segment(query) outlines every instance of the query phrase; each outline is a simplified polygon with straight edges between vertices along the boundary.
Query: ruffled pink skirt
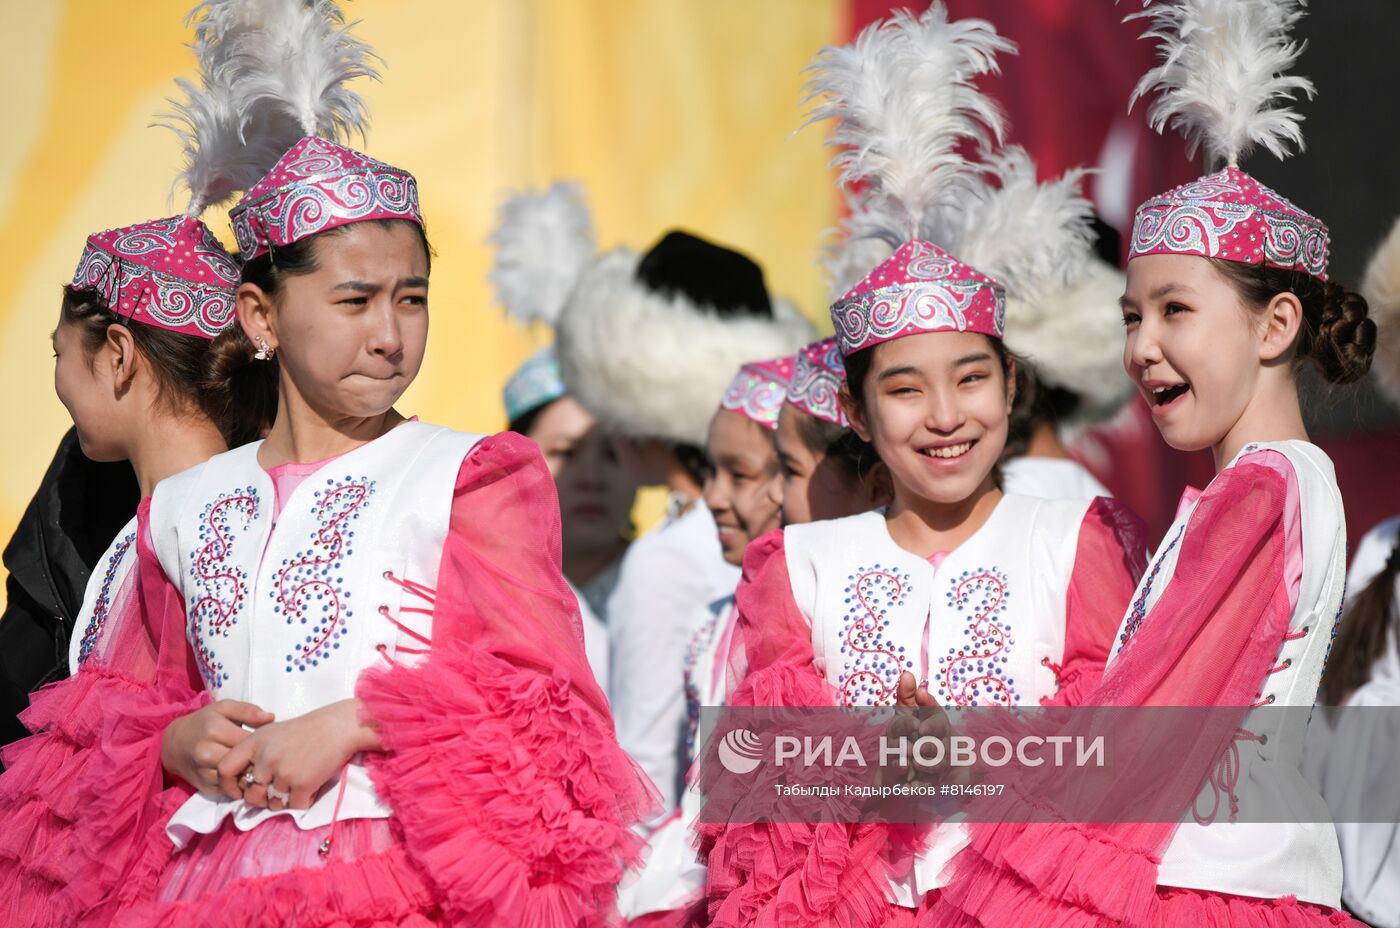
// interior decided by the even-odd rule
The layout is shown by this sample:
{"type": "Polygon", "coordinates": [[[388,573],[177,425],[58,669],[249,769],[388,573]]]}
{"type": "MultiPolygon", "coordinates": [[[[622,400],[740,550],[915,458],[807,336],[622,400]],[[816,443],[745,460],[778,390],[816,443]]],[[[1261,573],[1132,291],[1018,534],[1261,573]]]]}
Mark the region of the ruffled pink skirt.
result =
{"type": "Polygon", "coordinates": [[[1322,928],[1326,926],[1347,926],[1351,928],[1365,928],[1362,924],[1343,912],[1319,905],[1299,901],[1295,898],[1265,899],[1186,889],[1161,887],[1157,892],[1157,903],[1153,908],[1148,928],[1270,928],[1322,928]]]}
{"type": "Polygon", "coordinates": [[[74,906],[64,893],[80,858],[82,836],[76,823],[83,812],[78,785],[108,760],[95,749],[104,719],[98,707],[111,704],[140,690],[139,684],[96,665],[78,675],[43,688],[31,695],[31,705],[19,717],[35,734],[3,748],[5,770],[0,782],[0,922],[8,928],[54,928],[72,923],[74,906]]]}
{"type": "Polygon", "coordinates": [[[280,928],[291,925],[306,928],[429,928],[445,924],[427,880],[406,856],[396,826],[389,819],[359,819],[337,822],[330,853],[323,858],[318,851],[331,827],[301,830],[289,816],[266,820],[245,833],[226,820],[218,831],[196,838],[169,858],[156,886],[155,899],[122,912],[113,923],[114,928],[280,928]]]}

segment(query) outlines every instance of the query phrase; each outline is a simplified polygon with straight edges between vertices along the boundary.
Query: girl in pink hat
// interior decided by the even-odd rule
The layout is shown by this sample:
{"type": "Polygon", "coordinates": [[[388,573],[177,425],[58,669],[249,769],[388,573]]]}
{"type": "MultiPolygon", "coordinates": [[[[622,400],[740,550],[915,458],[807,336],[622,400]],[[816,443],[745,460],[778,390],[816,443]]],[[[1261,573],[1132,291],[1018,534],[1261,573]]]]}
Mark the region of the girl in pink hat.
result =
{"type": "MultiPolygon", "coordinates": [[[[649,811],[655,797],[614,739],[607,703],[586,662],[576,600],[561,573],[559,509],[551,477],[536,445],[520,435],[467,435],[405,417],[394,406],[417,374],[426,348],[431,260],[413,176],[321,136],[356,124],[353,102],[319,68],[352,75],[368,51],[344,33],[324,4],[288,9],[315,68],[278,70],[289,44],[254,22],[250,53],[232,54],[219,74],[232,80],[264,54],[260,74],[296,73],[254,125],[290,124],[301,137],[247,190],[230,217],[245,262],[236,294],[237,327],[221,348],[227,368],[260,374],[229,400],[238,410],[276,410],[266,436],[164,479],[153,494],[145,539],[153,555],[140,588],[141,618],[158,646],[147,662],[153,683],[110,702],[123,721],[100,732],[110,793],[84,792],[79,801],[104,808],[85,826],[63,890],[87,924],[421,926],[440,924],[572,926],[608,923],[619,877],[640,843],[629,827],[649,811]]],[[[246,85],[262,101],[270,81],[246,85]]]]}
{"type": "Polygon", "coordinates": [[[1242,4],[1183,0],[1148,10],[1166,62],[1143,80],[1142,89],[1160,89],[1153,125],[1178,124],[1226,168],[1142,203],[1135,217],[1122,311],[1125,332],[1124,365],[1167,443],[1181,450],[1211,450],[1218,473],[1203,492],[1188,490],[1120,625],[1101,683],[1084,701],[1099,706],[1237,706],[1238,720],[1212,749],[1179,757],[1175,774],[1184,785],[1207,784],[1179,822],[1064,826],[1004,823],[973,826],[972,842],[929,925],[975,925],[1050,922],[1060,925],[1322,926],[1353,923],[1339,909],[1343,874],[1336,835],[1319,798],[1295,766],[1273,757],[1290,743],[1284,714],[1250,711],[1267,706],[1313,706],[1343,600],[1346,548],[1342,505],[1331,462],[1308,438],[1299,404],[1296,370],[1309,363],[1333,384],[1355,380],[1367,371],[1376,338],[1365,300],[1327,278],[1328,232],[1321,222],[1238,169],[1237,158],[1258,143],[1279,154],[1301,139],[1297,114],[1273,104],[1313,90],[1309,81],[1282,74],[1300,52],[1286,32],[1301,12],[1293,0],[1242,4]],[[1263,798],[1306,809],[1300,822],[1238,822],[1242,804],[1263,798]]]}
{"type": "MultiPolygon", "coordinates": [[[[154,492],[161,481],[261,435],[272,421],[265,409],[234,401],[249,379],[224,363],[235,316],[240,266],[198,217],[247,177],[228,147],[214,144],[206,125],[178,125],[189,160],[180,180],[191,194],[186,213],[90,235],[70,283],[64,286],[57,327],[52,334],[55,390],[74,423],[83,454],[95,461],[130,461],[142,496],[136,514],[107,547],[90,578],[68,650],[69,679],[37,691],[20,719],[35,734],[6,747],[0,789],[0,921],[9,926],[66,925],[95,915],[94,906],[119,888],[125,865],[134,859],[140,815],[164,795],[157,740],[142,739],[146,726],[170,721],[210,702],[179,675],[184,649],[181,630],[151,623],[143,607],[148,591],[159,586],[160,571],[149,533],[154,492]],[[131,842],[110,844],[95,836],[119,823],[130,829],[131,842]]],[[[224,700],[204,709],[204,715],[231,744],[246,735],[239,725],[263,722],[268,716],[246,703],[224,700]]],[[[211,100],[208,89],[189,86],[194,101],[211,100]]],[[[112,488],[92,485],[87,491],[98,495],[112,488]]]]}
{"type": "MultiPolygon", "coordinates": [[[[711,467],[702,495],[714,518],[723,558],[736,567],[742,564],[745,551],[756,538],[780,526],[783,501],[783,480],[775,443],[778,416],[794,373],[794,356],[744,364],[732,380],[710,422],[706,450],[711,467]]],[[[705,868],[696,857],[693,828],[702,802],[689,773],[676,808],[649,834],[645,866],[620,886],[620,909],[636,928],[683,924],[705,910],[705,868]]],[[[732,594],[706,604],[688,621],[682,683],[686,710],[683,767],[689,769],[699,737],[702,707],[724,705],[728,656],[735,620],[732,594]]]]}
{"type": "Polygon", "coordinates": [[[783,475],[783,524],[791,525],[858,514],[889,503],[889,475],[872,448],[853,432],[839,400],[846,377],[838,341],[833,337],[805,346],[797,356],[794,375],[778,420],[776,438],[783,475]]]}
{"type": "MultiPolygon", "coordinates": [[[[837,115],[844,181],[861,180],[880,209],[879,223],[864,206],[852,223],[865,234],[905,238],[830,307],[846,378],[839,388],[840,410],[856,436],[873,447],[890,482],[889,506],[787,527],[759,539],[749,550],[737,595],[736,670],[744,674],[726,700],[730,706],[1037,706],[1045,702],[1073,703],[1090,683],[1137,578],[1142,552],[1134,518],[1110,500],[1048,500],[1003,493],[998,476],[1016,393],[1017,364],[1002,342],[1007,300],[1003,285],[920,236],[926,210],[972,182],[975,172],[954,153],[961,144],[999,130],[997,110],[970,85],[1009,46],[982,21],[951,22],[940,4],[918,18],[903,13],[869,28],[851,48],[823,52],[812,88],[828,100],[817,116],[837,115]],[[927,113],[914,127],[900,114],[927,113]],[[929,138],[907,137],[927,125],[929,138]]],[[[943,868],[967,840],[960,825],[909,828],[847,821],[815,824],[730,821],[700,825],[709,864],[709,915],[713,925],[907,926],[939,897],[943,868]]],[[[862,254],[854,228],[849,255],[862,254]]],[[[811,397],[829,411],[829,397],[811,397]]]]}

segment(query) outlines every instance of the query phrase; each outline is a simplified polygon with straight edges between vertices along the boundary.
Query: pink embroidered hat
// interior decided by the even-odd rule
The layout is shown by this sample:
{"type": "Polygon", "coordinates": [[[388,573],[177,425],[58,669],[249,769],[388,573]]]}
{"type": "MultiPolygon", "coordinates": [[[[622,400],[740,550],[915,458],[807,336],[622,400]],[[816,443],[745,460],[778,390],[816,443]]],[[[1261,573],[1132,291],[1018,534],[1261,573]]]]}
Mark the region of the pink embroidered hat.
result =
{"type": "Polygon", "coordinates": [[[1260,146],[1281,159],[1302,146],[1301,115],[1286,104],[1315,94],[1314,84],[1304,77],[1288,74],[1303,48],[1289,36],[1291,28],[1304,13],[1300,0],[1237,3],[1230,0],[1174,0],[1155,4],[1127,17],[1151,23],[1144,37],[1158,41],[1160,62],[1137,83],[1130,105],[1149,93],[1156,94],[1148,112],[1149,125],[1159,132],[1171,125],[1186,137],[1188,158],[1204,147],[1210,164],[1226,163],[1225,168],[1145,201],[1135,214],[1128,259],[1155,254],[1176,254],[1214,258],[1305,273],[1326,281],[1329,239],[1327,226],[1238,168],[1241,159],[1260,146]]]}
{"type": "Polygon", "coordinates": [[[1180,254],[1223,259],[1293,271],[1301,271],[1325,281],[1330,239],[1326,225],[1236,167],[1230,166],[1148,200],[1136,210],[1128,259],[1153,254],[1180,254]]]}
{"type": "Polygon", "coordinates": [[[796,356],[793,374],[787,390],[786,402],[801,411],[820,420],[834,423],[842,427],[849,427],[849,422],[839,401],[840,388],[845,379],[844,361],[836,337],[829,337],[803,347],[796,356]]]}
{"type": "Polygon", "coordinates": [[[326,230],[356,222],[385,219],[406,219],[422,225],[416,181],[409,173],[330,140],[307,135],[286,152],[263,178],[250,188],[230,212],[230,218],[244,262],[254,259],[274,248],[286,246],[326,230]]]}
{"type": "Polygon", "coordinates": [[[770,429],[776,430],[779,413],[793,375],[795,364],[794,356],[744,364],[732,380],[721,401],[721,408],[735,412],[770,429]]]}
{"type": "Polygon", "coordinates": [[[831,315],[843,356],[907,335],[941,331],[974,332],[1000,339],[1004,330],[1005,300],[1003,286],[928,242],[914,239],[903,245],[831,307],[831,315]]]}
{"type": "Polygon", "coordinates": [[[97,290],[113,313],[179,333],[212,339],[235,320],[235,293],[239,280],[239,267],[205,225],[196,218],[181,215],[102,232],[89,236],[72,281],[73,288],[97,290]]]}

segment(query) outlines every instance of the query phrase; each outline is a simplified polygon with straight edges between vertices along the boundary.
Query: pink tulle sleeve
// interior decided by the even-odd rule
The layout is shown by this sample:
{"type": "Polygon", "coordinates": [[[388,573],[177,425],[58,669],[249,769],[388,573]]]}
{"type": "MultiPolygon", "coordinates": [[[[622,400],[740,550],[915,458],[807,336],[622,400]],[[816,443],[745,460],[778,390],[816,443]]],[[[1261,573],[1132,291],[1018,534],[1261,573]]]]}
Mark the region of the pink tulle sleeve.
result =
{"type": "MultiPolygon", "coordinates": [[[[1296,538],[1296,490],[1285,458],[1273,451],[1269,460],[1246,460],[1220,473],[1200,499],[1178,540],[1163,543],[1180,545],[1178,564],[1158,599],[1084,704],[1109,706],[1238,706],[1238,721],[1244,718],[1281,646],[1291,615],[1288,545],[1296,538]]],[[[943,926],[1052,924],[1066,928],[1148,924],[1155,904],[1157,865],[1177,826],[1173,823],[1102,824],[1001,822],[971,825],[971,845],[955,860],[951,881],[923,924],[943,926]]],[[[1235,725],[1227,719],[1175,755],[1171,775],[1160,782],[1184,812],[1235,735],[1235,725]]],[[[1142,763],[1160,765],[1160,758],[1142,757],[1142,763]]]]}
{"type": "Polygon", "coordinates": [[[735,644],[730,656],[731,673],[735,678],[727,704],[745,706],[837,705],[836,694],[816,664],[810,622],[795,603],[785,553],[783,532],[779,530],[764,535],[751,544],[744,559],[743,574],[735,595],[738,616],[735,644]]]}
{"type": "Polygon", "coordinates": [[[510,432],[484,440],[465,458],[459,474],[435,598],[431,650],[425,662],[365,672],[357,688],[365,716],[378,727],[385,751],[369,761],[376,786],[401,826],[407,851],[436,884],[452,921],[481,926],[559,928],[608,924],[617,883],[641,845],[630,826],[651,812],[655,798],[641,773],[617,745],[606,703],[586,664],[577,604],[560,571],[560,518],[553,482],[535,444],[510,432]]]}
{"type": "Polygon", "coordinates": [[[1099,685],[1116,634],[1144,568],[1146,557],[1146,526],[1125,504],[1102,496],[1091,503],[1081,526],[1072,575],[1066,597],[1065,653],[1059,666],[1052,665],[1059,687],[1055,695],[1041,700],[1044,706],[1076,706],[1099,685]]]}
{"type": "Polygon", "coordinates": [[[116,596],[98,649],[74,677],[36,692],[24,721],[36,734],[7,750],[8,771],[0,779],[0,861],[0,913],[6,926],[68,925],[82,917],[84,924],[100,924],[122,898],[151,882],[152,851],[169,853],[154,840],[164,814],[190,793],[183,785],[167,790],[159,758],[161,739],[168,722],[203,705],[208,697],[191,686],[179,596],[159,567],[149,540],[149,499],[138,510],[137,566],[116,596]]]}

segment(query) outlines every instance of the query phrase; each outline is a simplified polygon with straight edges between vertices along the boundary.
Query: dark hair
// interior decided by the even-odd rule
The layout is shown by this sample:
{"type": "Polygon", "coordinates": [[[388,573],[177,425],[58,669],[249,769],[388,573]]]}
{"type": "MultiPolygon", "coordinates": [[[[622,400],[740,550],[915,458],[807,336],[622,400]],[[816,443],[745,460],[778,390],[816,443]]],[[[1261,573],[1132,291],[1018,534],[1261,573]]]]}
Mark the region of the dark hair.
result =
{"type": "Polygon", "coordinates": [[[704,484],[712,469],[708,456],[703,448],[689,443],[677,443],[671,446],[677,460],[695,482],[699,484],[704,484]]]}
{"type": "Polygon", "coordinates": [[[542,413],[561,399],[561,397],[538,404],[519,414],[508,423],[507,429],[520,435],[528,437],[542,413]]]}
{"type": "Polygon", "coordinates": [[[834,460],[841,468],[849,483],[857,483],[867,478],[880,459],[873,446],[863,440],[850,428],[802,412],[797,420],[797,432],[804,445],[814,453],[834,460]]]}
{"type": "Polygon", "coordinates": [[[179,333],[113,313],[100,293],[92,289],[78,289],[64,285],[60,319],[79,330],[83,349],[90,359],[105,344],[110,326],[120,324],[128,329],[136,346],[149,365],[156,382],[158,399],[172,412],[179,413],[193,408],[215,423],[231,448],[258,436],[262,424],[244,410],[229,405],[218,389],[211,389],[208,380],[209,368],[214,359],[216,343],[199,336],[179,333]]]}
{"type": "Polygon", "coordinates": [[[1373,664],[1385,651],[1390,630],[1396,623],[1395,583],[1400,573],[1400,537],[1398,537],[1383,568],[1354,598],[1344,613],[1323,674],[1321,686],[1326,706],[1340,706],[1355,690],[1368,681],[1373,664]]]}
{"type": "Polygon", "coordinates": [[[1213,258],[1211,262],[1235,287],[1245,301],[1255,306],[1263,306],[1280,293],[1293,293],[1302,304],[1303,318],[1297,342],[1296,359],[1310,359],[1327,381],[1338,384],[1352,382],[1362,377],[1369,369],[1376,342],[1376,324],[1368,317],[1369,308],[1365,298],[1333,281],[1325,282],[1307,273],[1213,258]]]}
{"type": "Polygon", "coordinates": [[[1016,393],[1010,418],[1006,456],[1015,456],[1025,452],[1037,424],[1044,423],[1056,426],[1073,416],[1082,404],[1082,397],[1077,392],[1048,384],[1041,379],[1033,363],[1012,355],[1017,362],[1016,393]]]}
{"type": "MultiPolygon", "coordinates": [[[[214,341],[206,384],[208,391],[218,397],[227,411],[244,410],[245,414],[261,423],[257,433],[247,440],[258,437],[275,419],[278,402],[279,365],[275,356],[266,360],[255,359],[256,348],[236,323],[219,335],[214,341]]],[[[315,244],[318,240],[344,232],[356,223],[332,228],[287,245],[274,248],[244,263],[240,283],[255,285],[274,298],[282,291],[287,277],[311,273],[318,269],[315,244]]],[[[433,251],[422,225],[407,219],[378,219],[363,221],[389,230],[399,223],[407,224],[416,231],[423,246],[430,270],[433,251]]]]}

